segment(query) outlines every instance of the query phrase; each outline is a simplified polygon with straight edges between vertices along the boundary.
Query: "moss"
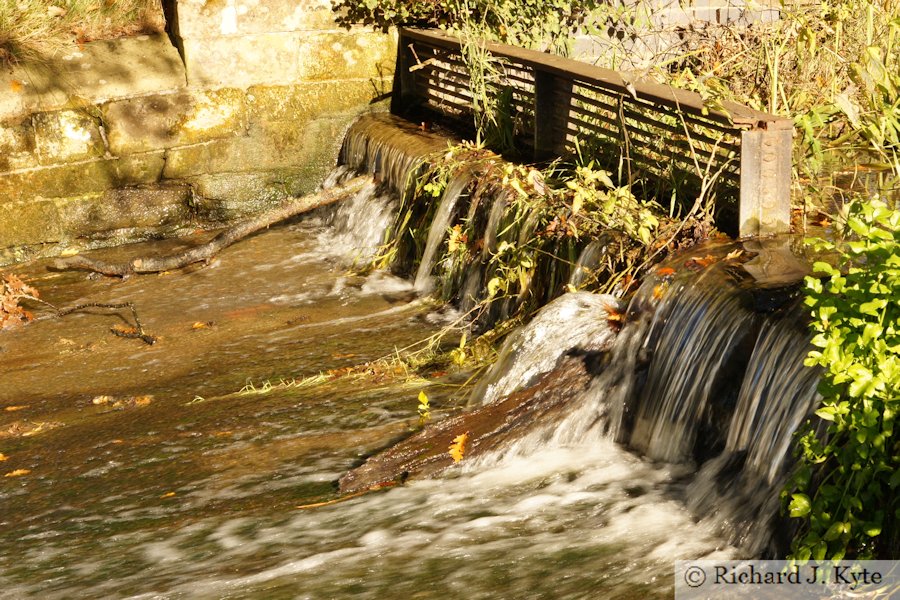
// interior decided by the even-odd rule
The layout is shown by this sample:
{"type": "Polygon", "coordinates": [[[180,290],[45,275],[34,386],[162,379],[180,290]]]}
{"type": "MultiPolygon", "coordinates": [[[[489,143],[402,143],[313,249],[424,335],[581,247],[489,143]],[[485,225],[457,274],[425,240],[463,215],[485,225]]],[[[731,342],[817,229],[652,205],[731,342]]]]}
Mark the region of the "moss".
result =
{"type": "Polygon", "coordinates": [[[38,243],[55,242],[61,240],[63,236],[59,214],[54,202],[47,200],[40,201],[4,203],[0,208],[0,246],[13,246],[38,243]]]}

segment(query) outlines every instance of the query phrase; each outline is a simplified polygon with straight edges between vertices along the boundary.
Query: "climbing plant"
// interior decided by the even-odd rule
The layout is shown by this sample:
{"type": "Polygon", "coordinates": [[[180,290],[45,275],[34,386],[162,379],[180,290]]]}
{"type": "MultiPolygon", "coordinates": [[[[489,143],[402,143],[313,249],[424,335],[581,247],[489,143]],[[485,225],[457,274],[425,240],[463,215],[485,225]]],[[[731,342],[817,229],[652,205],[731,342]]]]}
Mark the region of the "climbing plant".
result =
{"type": "Polygon", "coordinates": [[[811,309],[814,347],[805,363],[824,370],[819,390],[823,398],[815,416],[799,436],[799,466],[784,494],[790,515],[801,522],[791,550],[797,559],[886,556],[897,540],[891,540],[900,512],[895,493],[900,483],[900,441],[894,436],[894,423],[900,397],[900,263],[900,212],[879,201],[858,201],[850,204],[842,219],[844,236],[835,241],[816,239],[809,242],[816,251],[836,256],[835,264],[822,261],[814,263],[814,275],[806,278],[806,305],[811,309]]]}

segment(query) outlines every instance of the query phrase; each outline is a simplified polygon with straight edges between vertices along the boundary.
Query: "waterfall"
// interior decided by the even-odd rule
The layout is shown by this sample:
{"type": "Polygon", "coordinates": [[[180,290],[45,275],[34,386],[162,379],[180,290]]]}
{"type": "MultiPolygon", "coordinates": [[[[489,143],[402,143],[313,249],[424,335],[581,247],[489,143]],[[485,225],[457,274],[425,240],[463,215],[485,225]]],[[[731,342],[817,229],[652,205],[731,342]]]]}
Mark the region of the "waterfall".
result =
{"type": "Polygon", "coordinates": [[[431,222],[426,243],[415,278],[415,290],[426,294],[434,289],[434,284],[431,278],[431,273],[436,263],[438,251],[446,236],[449,225],[458,201],[462,195],[471,183],[471,177],[467,174],[453,176],[448,183],[443,193],[431,222]]]}
{"type": "MultiPolygon", "coordinates": [[[[819,373],[802,365],[810,344],[795,284],[807,270],[785,239],[726,244],[720,242],[671,259],[647,277],[625,308],[616,297],[581,292],[564,294],[543,307],[529,323],[506,339],[498,360],[473,391],[468,405],[492,418],[503,418],[503,407],[528,406],[518,417],[473,433],[472,449],[480,444],[485,451],[467,461],[466,470],[555,449],[616,442],[645,460],[673,465],[685,476],[672,483],[672,492],[699,518],[708,519],[751,554],[761,554],[772,543],[779,507],[779,493],[792,463],[792,437],[814,407],[819,373]],[[542,397],[555,404],[541,408],[542,397]]],[[[519,215],[513,227],[507,213],[510,199],[464,170],[451,176],[436,204],[412,198],[411,183],[422,171],[426,155],[441,146],[436,139],[387,117],[371,116],[351,127],[341,157],[348,170],[372,173],[377,182],[343,207],[334,219],[339,229],[356,231],[370,251],[396,215],[398,204],[418,201],[402,233],[414,228],[425,240],[405,241],[401,262],[420,293],[435,289],[435,275],[440,273],[443,296],[467,310],[484,298],[490,259],[501,241],[522,245],[535,226],[530,214],[519,215]],[[477,243],[467,263],[451,255],[441,258],[449,228],[460,223],[477,243]]],[[[489,322],[511,314],[529,290],[533,301],[545,301],[558,295],[563,283],[580,286],[603,259],[607,242],[600,238],[567,248],[574,265],[555,260],[545,263],[541,281],[524,281],[519,293],[490,304],[489,322]]],[[[364,489],[368,477],[389,477],[392,468],[408,475],[427,462],[427,474],[440,472],[444,443],[429,442],[427,429],[342,480],[364,489]],[[431,450],[417,454],[414,443],[431,450]]]]}

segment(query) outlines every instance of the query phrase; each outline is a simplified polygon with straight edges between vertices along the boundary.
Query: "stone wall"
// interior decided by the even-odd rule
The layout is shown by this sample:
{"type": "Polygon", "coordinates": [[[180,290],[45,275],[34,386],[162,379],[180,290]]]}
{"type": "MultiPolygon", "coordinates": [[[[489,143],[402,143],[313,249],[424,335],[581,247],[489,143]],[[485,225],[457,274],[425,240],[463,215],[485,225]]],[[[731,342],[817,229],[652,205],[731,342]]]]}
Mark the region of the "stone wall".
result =
{"type": "Polygon", "coordinates": [[[163,34],[89,43],[41,64],[26,64],[0,71],[0,264],[35,256],[179,233],[184,229],[230,221],[315,188],[335,162],[344,130],[352,119],[390,88],[395,49],[393,38],[364,30],[344,31],[334,25],[328,0],[172,0],[171,39],[163,34]]]}

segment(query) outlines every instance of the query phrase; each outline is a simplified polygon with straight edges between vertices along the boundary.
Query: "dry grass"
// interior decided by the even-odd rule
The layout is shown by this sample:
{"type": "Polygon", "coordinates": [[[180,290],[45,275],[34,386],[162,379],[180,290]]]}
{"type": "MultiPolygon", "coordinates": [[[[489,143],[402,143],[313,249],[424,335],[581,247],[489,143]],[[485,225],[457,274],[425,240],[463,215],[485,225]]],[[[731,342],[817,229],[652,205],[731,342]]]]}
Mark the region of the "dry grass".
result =
{"type": "Polygon", "coordinates": [[[109,39],[129,35],[162,31],[165,25],[160,0],[0,0],[0,64],[32,60],[46,59],[73,45],[100,39],[109,39]]]}

